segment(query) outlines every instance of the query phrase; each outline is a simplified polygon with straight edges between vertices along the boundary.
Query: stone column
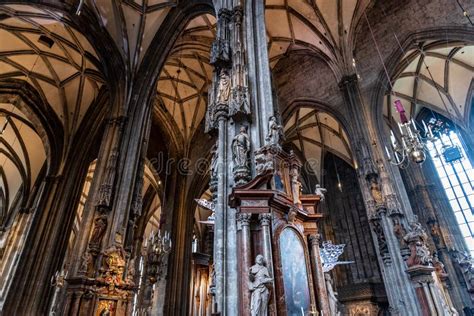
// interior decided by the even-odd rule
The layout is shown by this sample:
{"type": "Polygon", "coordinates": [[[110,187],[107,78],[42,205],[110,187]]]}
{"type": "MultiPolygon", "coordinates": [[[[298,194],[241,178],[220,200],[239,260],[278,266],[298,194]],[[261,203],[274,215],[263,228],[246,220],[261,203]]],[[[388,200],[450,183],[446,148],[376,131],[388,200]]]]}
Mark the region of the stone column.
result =
{"type": "Polygon", "coordinates": [[[268,270],[270,274],[273,279],[271,287],[271,291],[272,299],[270,300],[269,311],[270,315],[272,312],[276,313],[276,297],[274,273],[272,247],[271,225],[272,215],[271,213],[264,213],[259,215],[259,219],[262,230],[261,232],[262,248],[262,253],[265,259],[268,270]]]}
{"type": "Polygon", "coordinates": [[[250,293],[248,289],[249,273],[249,269],[252,264],[252,251],[250,225],[251,213],[239,213],[237,216],[238,226],[238,230],[240,230],[240,250],[241,248],[240,258],[241,258],[239,263],[240,267],[241,280],[240,285],[241,285],[240,292],[242,293],[241,297],[240,306],[240,311],[239,315],[247,316],[249,313],[248,306],[250,306],[250,293]]]}
{"type": "MultiPolygon", "coordinates": [[[[407,225],[408,221],[411,221],[413,216],[410,208],[402,210],[402,206],[399,200],[388,172],[384,168],[383,160],[380,156],[377,148],[371,139],[371,125],[368,119],[369,116],[361,98],[356,74],[344,77],[339,85],[344,96],[350,116],[354,118],[349,129],[352,135],[351,140],[352,147],[355,148],[355,155],[358,164],[357,169],[359,181],[373,233],[372,237],[378,247],[377,251],[383,279],[392,312],[404,315],[419,313],[419,303],[416,299],[414,288],[411,284],[405,271],[405,264],[400,251],[400,243],[394,232],[393,223],[390,216],[395,215],[400,217],[403,224],[407,225]]],[[[405,206],[410,203],[404,203],[405,206]]]]}
{"type": "Polygon", "coordinates": [[[262,245],[263,255],[267,264],[267,268],[273,277],[273,261],[272,252],[271,237],[271,233],[270,226],[272,217],[271,213],[265,213],[259,215],[259,219],[262,230],[261,237],[262,235],[262,245]]]}
{"type": "Polygon", "coordinates": [[[317,299],[319,308],[322,315],[330,315],[330,311],[328,301],[328,296],[326,287],[325,282],[325,278],[323,270],[322,265],[320,254],[320,246],[321,234],[311,234],[308,238],[310,244],[311,250],[311,264],[313,271],[313,276],[316,288],[317,294],[317,299]]]}

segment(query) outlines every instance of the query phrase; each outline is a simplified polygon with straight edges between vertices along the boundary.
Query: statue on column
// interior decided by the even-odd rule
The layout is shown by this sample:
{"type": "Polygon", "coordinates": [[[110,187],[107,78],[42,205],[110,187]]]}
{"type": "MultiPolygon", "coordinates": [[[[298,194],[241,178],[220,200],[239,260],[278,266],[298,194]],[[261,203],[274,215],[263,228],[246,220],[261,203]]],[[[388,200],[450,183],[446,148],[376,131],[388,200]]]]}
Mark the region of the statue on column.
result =
{"type": "Polygon", "coordinates": [[[407,266],[410,267],[417,265],[432,266],[432,257],[428,248],[426,245],[427,235],[420,223],[414,221],[411,225],[411,231],[407,233],[404,239],[410,249],[410,256],[407,260],[407,266]]]}
{"type": "Polygon", "coordinates": [[[283,126],[282,126],[278,124],[275,116],[271,116],[269,120],[268,127],[268,133],[265,139],[269,145],[279,145],[283,136],[283,126]]]}
{"type": "Polygon", "coordinates": [[[384,205],[384,199],[382,193],[381,187],[377,180],[377,178],[373,177],[370,182],[370,192],[372,197],[375,202],[375,206],[377,207],[378,206],[384,205]]]}
{"type": "Polygon", "coordinates": [[[243,167],[248,168],[248,157],[250,150],[250,140],[245,127],[240,127],[240,133],[235,136],[232,142],[232,150],[233,156],[234,168],[239,167],[243,167]]]}
{"type": "Polygon", "coordinates": [[[325,199],[325,194],[327,191],[327,189],[323,188],[318,184],[316,184],[315,190],[315,194],[320,197],[320,201],[323,202],[325,199]]]}
{"type": "Polygon", "coordinates": [[[293,199],[293,203],[297,205],[301,205],[301,202],[300,197],[301,193],[302,185],[298,178],[299,178],[299,173],[297,169],[293,169],[291,177],[291,186],[293,199]]]}
{"type": "Polygon", "coordinates": [[[217,104],[228,104],[229,98],[230,98],[231,88],[231,84],[229,75],[227,70],[223,69],[220,71],[219,78],[218,88],[217,95],[217,104]]]}
{"type": "Polygon", "coordinates": [[[329,305],[331,316],[337,316],[341,315],[340,311],[338,309],[338,303],[337,294],[334,290],[333,285],[333,281],[331,277],[328,273],[324,273],[325,277],[326,287],[328,295],[329,305]]]}
{"type": "Polygon", "coordinates": [[[251,267],[250,270],[249,277],[250,281],[248,287],[251,293],[251,301],[250,312],[251,316],[268,316],[268,305],[270,297],[270,292],[267,286],[273,281],[266,266],[265,265],[265,261],[263,255],[257,255],[256,260],[256,264],[251,267]]]}
{"type": "Polygon", "coordinates": [[[240,133],[235,136],[232,142],[232,148],[233,164],[234,164],[233,168],[234,180],[237,186],[242,185],[246,183],[250,180],[250,171],[249,160],[250,146],[251,146],[249,137],[246,131],[246,128],[242,126],[240,129],[240,133]]]}
{"type": "Polygon", "coordinates": [[[94,226],[90,241],[90,244],[96,245],[100,244],[105,233],[107,226],[107,216],[105,215],[100,215],[95,219],[94,226]]]}

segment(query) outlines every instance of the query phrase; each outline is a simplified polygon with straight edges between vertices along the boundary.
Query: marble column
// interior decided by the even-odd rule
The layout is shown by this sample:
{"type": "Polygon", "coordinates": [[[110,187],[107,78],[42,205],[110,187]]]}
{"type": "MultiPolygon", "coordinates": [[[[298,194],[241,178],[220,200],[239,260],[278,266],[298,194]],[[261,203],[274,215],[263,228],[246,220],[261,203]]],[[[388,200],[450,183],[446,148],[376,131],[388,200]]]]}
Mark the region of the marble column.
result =
{"type": "Polygon", "coordinates": [[[313,271],[313,276],[316,289],[318,304],[320,311],[322,315],[330,315],[330,311],[328,301],[328,296],[326,287],[325,282],[325,278],[324,273],[322,268],[322,264],[320,254],[320,246],[321,234],[311,234],[308,238],[311,247],[310,251],[311,255],[311,264],[313,271]]]}
{"type": "Polygon", "coordinates": [[[270,301],[269,309],[269,313],[276,313],[276,297],[275,284],[272,249],[272,240],[271,229],[272,213],[263,213],[259,215],[259,220],[261,228],[262,252],[263,256],[264,256],[267,268],[270,274],[273,279],[271,286],[271,294],[272,298],[270,301]]]}
{"type": "Polygon", "coordinates": [[[239,213],[237,216],[238,225],[238,229],[240,232],[240,237],[239,239],[241,252],[240,253],[240,269],[241,279],[240,286],[241,284],[240,292],[242,293],[241,298],[239,315],[245,316],[250,315],[247,307],[250,306],[250,293],[248,287],[248,283],[249,269],[252,264],[252,251],[250,225],[251,213],[239,213]]]}

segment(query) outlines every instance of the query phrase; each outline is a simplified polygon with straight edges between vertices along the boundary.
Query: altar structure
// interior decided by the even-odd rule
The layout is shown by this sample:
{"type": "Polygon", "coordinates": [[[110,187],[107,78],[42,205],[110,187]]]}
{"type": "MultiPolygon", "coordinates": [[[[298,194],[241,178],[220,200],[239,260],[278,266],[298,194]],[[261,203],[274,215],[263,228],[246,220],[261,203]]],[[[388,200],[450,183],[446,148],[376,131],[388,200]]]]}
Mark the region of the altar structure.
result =
{"type": "Polygon", "coordinates": [[[314,194],[305,195],[301,193],[300,173],[301,163],[293,152],[285,152],[277,143],[260,148],[255,156],[257,175],[252,181],[233,189],[229,199],[229,205],[237,209],[238,234],[237,232],[237,251],[239,260],[238,281],[240,292],[239,315],[267,315],[267,313],[254,313],[255,305],[253,283],[254,258],[262,258],[270,276],[264,286],[268,289],[268,298],[260,299],[258,304],[268,304],[268,315],[317,315],[319,310],[324,315],[330,315],[329,304],[319,249],[320,237],[318,230],[318,223],[323,216],[317,211],[321,196],[314,194]]]}

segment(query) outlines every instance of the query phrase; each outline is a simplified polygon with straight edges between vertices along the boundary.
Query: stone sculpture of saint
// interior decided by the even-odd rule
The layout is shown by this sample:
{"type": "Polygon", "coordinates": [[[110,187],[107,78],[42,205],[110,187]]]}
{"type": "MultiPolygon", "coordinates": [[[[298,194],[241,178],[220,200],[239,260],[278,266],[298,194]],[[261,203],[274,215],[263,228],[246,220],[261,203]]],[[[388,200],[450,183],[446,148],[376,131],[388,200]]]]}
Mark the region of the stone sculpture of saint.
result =
{"type": "Polygon", "coordinates": [[[293,203],[298,205],[301,204],[300,196],[302,185],[298,178],[299,177],[298,172],[299,171],[294,170],[292,175],[291,178],[291,185],[292,189],[293,203]]]}
{"type": "Polygon", "coordinates": [[[262,255],[257,255],[256,259],[256,263],[250,269],[249,277],[250,281],[248,286],[251,293],[250,316],[268,316],[268,305],[270,296],[270,292],[268,288],[269,284],[274,280],[270,276],[267,268],[265,265],[265,261],[262,255]]]}
{"type": "Polygon", "coordinates": [[[250,140],[245,127],[240,127],[240,133],[235,136],[232,142],[232,152],[233,156],[234,168],[248,168],[248,157],[250,150],[250,140]]]}
{"type": "Polygon", "coordinates": [[[382,196],[381,188],[376,179],[372,179],[370,185],[370,189],[371,195],[374,200],[376,205],[383,205],[384,203],[383,194],[382,196]]]}
{"type": "Polygon", "coordinates": [[[217,95],[217,103],[220,104],[227,104],[230,98],[231,86],[230,78],[226,70],[221,70],[219,77],[219,81],[217,95]]]}
{"type": "Polygon", "coordinates": [[[90,241],[90,244],[96,245],[100,244],[105,233],[107,226],[107,217],[106,215],[102,215],[98,217],[95,220],[94,226],[90,241]]]}
{"type": "Polygon", "coordinates": [[[338,310],[338,303],[337,294],[338,293],[334,292],[333,286],[333,282],[331,277],[328,273],[324,273],[325,277],[326,287],[328,295],[330,314],[332,316],[338,316],[341,314],[338,310]]]}
{"type": "Polygon", "coordinates": [[[275,116],[271,116],[269,120],[268,127],[268,133],[265,139],[266,140],[268,144],[272,145],[276,144],[277,145],[279,144],[283,134],[283,127],[277,123],[276,117],[275,116]]]}

